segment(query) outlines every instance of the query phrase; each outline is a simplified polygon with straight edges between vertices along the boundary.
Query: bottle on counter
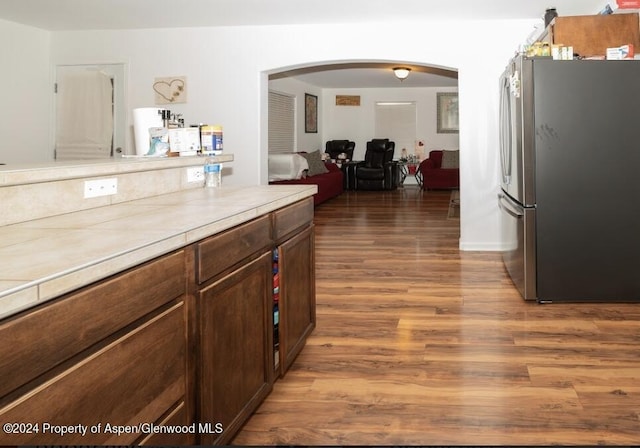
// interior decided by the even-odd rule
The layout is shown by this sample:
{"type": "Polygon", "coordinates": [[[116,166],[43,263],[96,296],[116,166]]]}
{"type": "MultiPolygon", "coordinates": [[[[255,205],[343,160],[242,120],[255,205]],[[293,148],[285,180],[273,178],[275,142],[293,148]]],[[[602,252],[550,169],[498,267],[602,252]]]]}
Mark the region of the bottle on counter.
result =
{"type": "Polygon", "coordinates": [[[216,161],[213,155],[210,154],[206,156],[204,167],[205,187],[221,187],[222,165],[216,161]]]}

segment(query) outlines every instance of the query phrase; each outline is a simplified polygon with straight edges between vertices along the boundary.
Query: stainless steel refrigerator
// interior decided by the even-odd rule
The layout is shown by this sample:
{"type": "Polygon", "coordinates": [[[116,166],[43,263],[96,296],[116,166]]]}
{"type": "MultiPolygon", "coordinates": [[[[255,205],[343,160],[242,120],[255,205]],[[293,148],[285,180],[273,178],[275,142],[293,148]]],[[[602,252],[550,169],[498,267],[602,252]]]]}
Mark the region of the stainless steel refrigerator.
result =
{"type": "Polygon", "coordinates": [[[518,56],[510,62],[500,80],[500,156],[502,181],[499,203],[501,209],[503,257],[505,267],[524,299],[543,302],[580,301],[640,301],[640,61],[553,60],[518,56]]]}

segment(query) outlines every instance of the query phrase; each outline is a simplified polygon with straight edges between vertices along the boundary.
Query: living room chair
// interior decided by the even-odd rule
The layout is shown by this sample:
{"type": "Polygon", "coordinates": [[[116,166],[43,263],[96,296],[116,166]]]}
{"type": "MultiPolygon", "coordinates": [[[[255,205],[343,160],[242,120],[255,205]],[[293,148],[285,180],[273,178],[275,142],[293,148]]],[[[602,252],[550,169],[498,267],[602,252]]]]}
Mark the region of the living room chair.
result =
{"type": "Polygon", "coordinates": [[[428,158],[422,161],[417,170],[422,174],[424,190],[433,189],[458,189],[460,184],[459,179],[459,151],[431,150],[428,158]]]}
{"type": "Polygon", "coordinates": [[[366,143],[367,147],[364,161],[357,164],[355,168],[355,173],[356,189],[361,190],[392,190],[398,187],[399,173],[399,167],[397,163],[393,161],[393,157],[395,148],[395,142],[384,139],[374,139],[366,143]]]}
{"type": "Polygon", "coordinates": [[[325,149],[325,153],[329,154],[331,159],[338,159],[338,156],[343,153],[346,154],[346,159],[353,160],[353,155],[355,147],[355,142],[347,140],[332,140],[326,142],[325,149]]]}

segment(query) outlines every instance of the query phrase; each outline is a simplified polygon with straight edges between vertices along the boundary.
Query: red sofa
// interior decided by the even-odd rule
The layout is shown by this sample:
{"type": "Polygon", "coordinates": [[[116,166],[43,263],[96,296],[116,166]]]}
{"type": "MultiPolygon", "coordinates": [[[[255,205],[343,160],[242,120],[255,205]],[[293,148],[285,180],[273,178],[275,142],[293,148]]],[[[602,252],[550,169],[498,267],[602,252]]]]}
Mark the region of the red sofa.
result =
{"type": "Polygon", "coordinates": [[[423,190],[434,189],[459,189],[459,168],[441,168],[443,154],[443,150],[433,150],[429,152],[429,157],[421,162],[418,169],[422,174],[423,178],[423,190]]]}
{"type": "Polygon", "coordinates": [[[318,186],[318,193],[314,195],[314,205],[318,205],[330,199],[339,195],[344,192],[343,181],[343,173],[340,167],[333,163],[325,163],[325,165],[329,171],[328,173],[321,174],[300,179],[272,181],[268,183],[275,185],[282,184],[314,184],[318,186]]]}

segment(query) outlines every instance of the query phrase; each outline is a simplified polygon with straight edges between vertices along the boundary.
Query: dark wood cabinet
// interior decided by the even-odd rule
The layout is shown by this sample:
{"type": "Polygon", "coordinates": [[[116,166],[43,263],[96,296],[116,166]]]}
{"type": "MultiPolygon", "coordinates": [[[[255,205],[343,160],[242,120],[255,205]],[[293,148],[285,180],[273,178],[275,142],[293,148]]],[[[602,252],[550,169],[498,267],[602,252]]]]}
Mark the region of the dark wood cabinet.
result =
{"type": "Polygon", "coordinates": [[[285,374],[315,326],[315,301],[313,199],[307,198],[68,294],[0,321],[0,357],[0,422],[39,423],[39,432],[0,433],[0,445],[137,444],[160,445],[227,444],[272,389],[276,376],[285,374]],[[273,252],[276,247],[280,255],[280,369],[274,372],[273,252]],[[88,433],[69,433],[62,437],[41,428],[45,422],[54,425],[85,426],[88,433]],[[89,429],[100,424],[98,431],[89,429]]]}
{"type": "Polygon", "coordinates": [[[314,330],[316,321],[315,290],[314,233],[313,224],[309,224],[305,229],[286,241],[279,245],[280,298],[279,305],[280,318],[279,331],[280,346],[279,351],[280,360],[279,364],[281,376],[285,374],[303,347],[309,334],[314,330]]]}
{"type": "MultiPolygon", "coordinates": [[[[193,412],[189,411],[190,382],[188,376],[184,252],[180,251],[139,267],[109,280],[44,305],[40,308],[9,319],[0,325],[1,340],[14,343],[1,344],[2,395],[0,399],[0,421],[38,424],[37,431],[4,432],[0,438],[3,445],[50,444],[137,444],[143,437],[141,432],[117,434],[116,427],[159,422],[178,407],[184,408],[185,420],[193,419],[193,412]],[[72,427],[85,426],[87,433],[70,433],[61,438],[53,429],[55,425],[72,427]],[[99,424],[99,429],[93,432],[89,429],[99,424]]],[[[182,444],[194,443],[195,438],[188,433],[179,438],[182,444]]]]}
{"type": "Polygon", "coordinates": [[[116,332],[169,302],[183,299],[186,291],[185,262],[184,250],[163,257],[102,282],[82,289],[6,320],[0,323],[0,340],[13,342],[0,345],[0,397],[29,382],[81,352],[94,346],[116,332]]]}
{"type": "Polygon", "coordinates": [[[549,25],[541,40],[555,45],[572,46],[575,53],[585,57],[600,56],[605,56],[607,48],[613,48],[632,43],[636,49],[640,44],[640,30],[638,13],[629,13],[627,14],[595,15],[575,16],[559,16],[549,25]]]}
{"type": "Polygon", "coordinates": [[[198,369],[200,390],[200,423],[210,423],[212,427],[222,427],[222,433],[201,434],[200,444],[226,444],[270,391],[273,383],[273,367],[271,301],[271,252],[266,252],[257,258],[203,289],[198,297],[198,312],[200,332],[198,369]]]}
{"type": "Polygon", "coordinates": [[[271,221],[270,216],[266,215],[207,239],[197,244],[197,282],[201,284],[247,261],[250,257],[271,247],[273,243],[271,235],[271,221]]]}
{"type": "Polygon", "coordinates": [[[314,211],[313,200],[309,198],[273,212],[273,238],[277,245],[279,282],[279,336],[278,361],[276,365],[276,374],[283,376],[304,346],[307,337],[315,327],[316,318],[315,293],[315,246],[313,222],[314,211]]]}

